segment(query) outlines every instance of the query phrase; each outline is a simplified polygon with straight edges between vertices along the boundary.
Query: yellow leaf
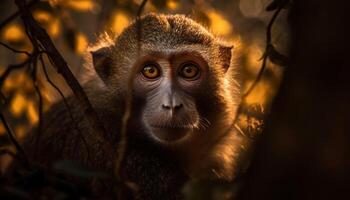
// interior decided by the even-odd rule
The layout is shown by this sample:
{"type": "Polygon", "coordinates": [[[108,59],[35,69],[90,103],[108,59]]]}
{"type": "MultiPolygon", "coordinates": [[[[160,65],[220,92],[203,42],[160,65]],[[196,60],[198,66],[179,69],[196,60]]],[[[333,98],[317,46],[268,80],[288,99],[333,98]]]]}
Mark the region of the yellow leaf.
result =
{"type": "Polygon", "coordinates": [[[20,87],[22,86],[25,87],[29,85],[30,84],[23,84],[23,81],[25,77],[24,73],[22,73],[23,75],[16,73],[10,76],[4,81],[4,85],[3,88],[5,93],[10,92],[10,91],[20,87]]]}
{"type": "Polygon", "coordinates": [[[208,17],[210,20],[210,29],[211,29],[213,33],[223,36],[227,36],[232,33],[232,28],[233,30],[231,23],[222,15],[216,11],[214,10],[208,10],[207,13],[208,17]]]}
{"type": "Polygon", "coordinates": [[[253,43],[253,44],[249,46],[246,47],[247,64],[247,71],[248,69],[251,73],[256,74],[260,70],[262,61],[261,62],[261,58],[263,54],[263,50],[259,45],[255,45],[258,43],[254,42],[253,43]]]}
{"type": "Polygon", "coordinates": [[[21,40],[25,39],[25,33],[23,31],[22,27],[17,24],[11,24],[7,26],[2,33],[2,38],[7,41],[12,42],[17,42],[21,40]]]}
{"type": "Polygon", "coordinates": [[[60,31],[60,24],[59,19],[52,16],[49,12],[41,10],[36,10],[33,15],[35,18],[37,20],[42,24],[49,34],[50,36],[54,38],[57,37],[60,31]]]}
{"type": "Polygon", "coordinates": [[[50,13],[46,11],[41,10],[37,10],[35,11],[34,11],[33,15],[35,19],[42,23],[46,23],[52,20],[52,17],[50,13]]]}
{"type": "Polygon", "coordinates": [[[130,22],[129,18],[126,14],[121,11],[116,11],[112,19],[112,29],[115,33],[120,34],[124,29],[124,28],[128,26],[130,22]]]}
{"type": "MultiPolygon", "coordinates": [[[[249,105],[257,104],[266,105],[266,104],[270,97],[274,95],[274,91],[271,87],[271,84],[267,81],[263,79],[261,79],[255,86],[251,93],[245,98],[245,103],[249,105]]],[[[250,81],[245,85],[247,86],[246,89],[250,88],[254,80],[250,81]]]]}
{"type": "Polygon", "coordinates": [[[35,124],[37,122],[39,118],[38,116],[38,112],[33,102],[31,101],[29,102],[28,103],[27,112],[27,116],[31,124],[35,124]]]}
{"type": "Polygon", "coordinates": [[[175,0],[170,0],[168,1],[167,1],[166,5],[168,9],[172,10],[176,10],[179,6],[179,2],[175,0]]]}
{"type": "Polygon", "coordinates": [[[15,127],[15,131],[16,137],[19,141],[20,140],[24,137],[27,132],[27,130],[25,126],[23,125],[17,125],[19,126],[15,127]]]}
{"type": "Polygon", "coordinates": [[[13,99],[10,106],[11,113],[16,117],[18,117],[25,111],[27,103],[25,97],[20,93],[16,93],[16,94],[13,99]]]}
{"type": "Polygon", "coordinates": [[[69,0],[64,2],[64,6],[71,9],[78,11],[91,11],[95,9],[96,7],[96,5],[94,1],[90,0],[69,0]]]}
{"type": "Polygon", "coordinates": [[[60,21],[57,19],[53,19],[48,28],[48,33],[49,33],[51,37],[55,38],[59,35],[60,31],[60,21]]]}
{"type": "Polygon", "coordinates": [[[74,42],[76,42],[75,47],[77,49],[75,49],[77,53],[81,54],[85,52],[87,48],[88,44],[88,43],[87,39],[85,35],[81,33],[78,33],[76,37],[76,41],[74,42]]]}

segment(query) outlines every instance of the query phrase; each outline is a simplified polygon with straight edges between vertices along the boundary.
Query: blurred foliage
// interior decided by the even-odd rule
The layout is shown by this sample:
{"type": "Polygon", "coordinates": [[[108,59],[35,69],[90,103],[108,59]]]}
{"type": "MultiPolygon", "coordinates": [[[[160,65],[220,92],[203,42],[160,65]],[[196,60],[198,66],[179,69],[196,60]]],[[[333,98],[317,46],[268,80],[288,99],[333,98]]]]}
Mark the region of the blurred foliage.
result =
{"type": "MultiPolygon", "coordinates": [[[[261,58],[264,54],[266,35],[266,27],[272,14],[265,11],[266,6],[269,11],[277,9],[285,0],[257,0],[240,0],[235,1],[221,0],[152,0],[146,4],[144,13],[153,12],[161,13],[184,14],[198,21],[212,31],[215,35],[233,43],[235,47],[234,52],[235,63],[242,69],[241,75],[243,86],[242,93],[246,92],[255,79],[261,66],[261,58]]],[[[89,43],[96,42],[97,36],[102,33],[117,35],[134,19],[141,0],[40,0],[31,9],[34,17],[46,29],[58,48],[72,68],[78,78],[85,72],[81,64],[89,43]]],[[[243,101],[243,110],[237,121],[241,132],[253,138],[261,129],[263,125],[263,113],[267,111],[281,79],[283,70],[277,65],[286,65],[286,60],[283,54],[287,53],[288,45],[288,32],[286,28],[286,13],[282,11],[281,15],[274,24],[272,40],[273,45],[269,49],[270,61],[267,61],[267,67],[262,78],[253,90],[243,101]]],[[[29,73],[24,69],[20,69],[13,72],[5,81],[1,90],[9,104],[4,111],[8,120],[14,128],[14,132],[19,140],[23,138],[25,132],[38,122],[38,99],[29,73]]],[[[30,52],[32,48],[20,20],[16,19],[8,24],[0,30],[0,41],[5,43],[16,49],[30,52]]],[[[46,81],[41,70],[39,70],[39,87],[43,96],[44,111],[48,110],[52,103],[60,99],[59,95],[46,81]]],[[[23,54],[15,54],[7,49],[0,46],[0,77],[8,65],[21,62],[27,57],[23,54]]],[[[16,11],[12,1],[3,1],[0,10],[0,22],[16,11]]],[[[48,71],[51,78],[66,95],[70,93],[67,86],[63,84],[61,77],[52,69],[48,71]]],[[[3,126],[0,122],[0,148],[9,144],[3,126]]],[[[4,167],[9,160],[8,156],[3,156],[0,169],[4,167]]]]}

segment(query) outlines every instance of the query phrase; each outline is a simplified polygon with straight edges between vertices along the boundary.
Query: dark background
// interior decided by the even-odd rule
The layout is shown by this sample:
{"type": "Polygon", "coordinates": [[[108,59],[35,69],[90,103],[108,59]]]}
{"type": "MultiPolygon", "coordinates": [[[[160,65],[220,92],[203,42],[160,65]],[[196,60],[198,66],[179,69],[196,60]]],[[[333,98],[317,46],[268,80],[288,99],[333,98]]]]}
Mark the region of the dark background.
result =
{"type": "MultiPolygon", "coordinates": [[[[256,146],[251,164],[240,185],[241,191],[237,197],[244,199],[347,199],[350,187],[349,176],[350,135],[349,130],[350,119],[349,115],[350,109],[349,48],[347,24],[350,17],[346,0],[336,2],[311,0],[305,1],[295,1],[290,2],[276,18],[271,34],[273,44],[277,51],[289,58],[287,66],[280,66],[280,57],[270,56],[267,62],[267,67],[261,79],[254,89],[244,100],[244,105],[258,105],[265,114],[264,130],[256,137],[256,146]]],[[[147,3],[144,12],[179,13],[185,14],[202,23],[219,36],[234,43],[237,48],[236,53],[237,65],[242,66],[243,94],[247,91],[255,80],[261,66],[261,58],[266,47],[266,31],[275,9],[266,12],[265,8],[273,1],[268,0],[206,1],[197,0],[187,1],[151,1],[147,3]]],[[[40,2],[31,7],[34,16],[48,32],[59,50],[69,64],[70,68],[83,83],[84,79],[82,63],[88,44],[95,41],[97,36],[102,33],[118,34],[131,21],[135,18],[137,10],[141,1],[53,0],[40,2]]],[[[11,125],[18,140],[24,137],[26,130],[38,122],[38,99],[29,76],[25,69],[13,71],[5,81],[1,91],[8,100],[7,105],[0,108],[11,125]]],[[[0,41],[18,49],[30,51],[32,48],[25,34],[21,22],[18,18],[0,27],[0,41]]],[[[26,57],[0,47],[0,74],[10,65],[21,61],[26,57]]],[[[59,95],[52,89],[42,77],[39,81],[44,100],[44,110],[49,109],[50,105],[59,99],[59,95]]],[[[17,10],[12,0],[1,1],[0,14],[0,23],[17,10]]],[[[70,90],[54,69],[49,70],[50,75],[64,93],[69,94],[70,90]]],[[[0,123],[0,146],[14,149],[8,139],[4,127],[0,123]]],[[[243,126],[249,122],[261,127],[262,121],[252,121],[244,112],[240,114],[239,123],[243,126]]],[[[3,169],[11,158],[3,155],[0,163],[3,169]]]]}

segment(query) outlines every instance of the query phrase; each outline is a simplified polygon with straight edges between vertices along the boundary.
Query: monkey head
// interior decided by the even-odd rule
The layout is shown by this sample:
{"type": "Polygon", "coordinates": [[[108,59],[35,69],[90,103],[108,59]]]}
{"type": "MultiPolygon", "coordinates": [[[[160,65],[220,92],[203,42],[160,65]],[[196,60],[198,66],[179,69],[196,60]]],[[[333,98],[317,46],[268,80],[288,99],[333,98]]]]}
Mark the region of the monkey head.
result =
{"type": "Polygon", "coordinates": [[[214,137],[205,135],[210,130],[210,134],[218,136],[232,125],[239,98],[239,85],[236,80],[236,71],[231,63],[232,46],[223,44],[203,27],[187,17],[180,15],[163,15],[149,14],[137,20],[128,27],[112,42],[92,52],[93,63],[96,71],[105,84],[111,94],[122,97],[127,94],[127,85],[129,76],[133,78],[133,110],[131,120],[137,122],[152,140],[165,144],[174,144],[190,140],[197,137],[214,137]]]}

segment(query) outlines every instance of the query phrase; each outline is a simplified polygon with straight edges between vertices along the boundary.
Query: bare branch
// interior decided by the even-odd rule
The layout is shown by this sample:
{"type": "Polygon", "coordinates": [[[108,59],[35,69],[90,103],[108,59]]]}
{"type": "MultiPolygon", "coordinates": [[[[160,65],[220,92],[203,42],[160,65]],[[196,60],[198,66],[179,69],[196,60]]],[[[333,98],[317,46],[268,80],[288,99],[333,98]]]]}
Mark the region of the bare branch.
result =
{"type": "Polygon", "coordinates": [[[93,108],[87,96],[82,87],[72,73],[69,68],[66,62],[53,43],[50,37],[47,33],[36,21],[26,6],[25,0],[15,0],[15,2],[18,7],[20,11],[22,21],[25,25],[28,36],[34,40],[39,42],[41,46],[45,49],[48,56],[53,65],[59,73],[63,76],[65,80],[72,90],[75,96],[79,101],[86,116],[93,129],[97,134],[93,134],[96,140],[104,143],[103,147],[106,152],[113,152],[113,149],[111,143],[106,143],[103,138],[107,135],[104,127],[100,121],[97,114],[93,108]]]}
{"type": "Polygon", "coordinates": [[[24,151],[16,139],[14,135],[12,130],[6,120],[1,110],[0,113],[0,118],[3,124],[11,142],[13,143],[18,152],[21,159],[27,168],[28,167],[30,166],[30,165],[27,157],[24,151]]]}
{"type": "Polygon", "coordinates": [[[26,66],[31,62],[31,58],[30,57],[21,63],[13,65],[9,65],[6,69],[4,73],[0,76],[0,91],[2,87],[4,82],[6,79],[10,74],[13,70],[16,70],[26,66]]]}
{"type": "Polygon", "coordinates": [[[139,8],[137,12],[137,18],[140,18],[141,15],[147,2],[147,0],[143,0],[141,3],[139,8]]]}
{"type": "Polygon", "coordinates": [[[88,160],[91,162],[90,152],[89,150],[89,146],[85,138],[81,132],[81,131],[75,122],[75,121],[72,114],[70,104],[69,106],[68,102],[63,93],[53,82],[50,78],[47,72],[46,66],[42,56],[42,53],[39,57],[43,70],[45,76],[48,83],[58,92],[62,99],[66,107],[71,120],[79,136],[82,140],[86,149],[87,153],[88,160]]]}
{"type": "Polygon", "coordinates": [[[265,52],[262,58],[262,62],[261,67],[256,78],[247,91],[243,96],[243,98],[246,98],[253,90],[257,84],[261,79],[264,71],[266,67],[267,58],[266,51],[265,52]]]}
{"type": "MultiPolygon", "coordinates": [[[[126,103],[125,110],[122,120],[121,137],[118,145],[117,154],[115,165],[115,173],[117,180],[119,184],[122,183],[121,180],[120,170],[122,161],[123,161],[125,152],[126,151],[127,141],[127,127],[129,119],[131,115],[132,105],[132,89],[134,76],[136,72],[137,68],[133,67],[129,75],[128,79],[128,83],[127,94],[125,99],[126,103]]],[[[140,15],[142,14],[144,7],[147,2],[147,0],[143,0],[138,10],[137,15],[137,20],[138,28],[137,26],[138,34],[138,53],[140,53],[141,44],[140,43],[140,39],[142,34],[141,31],[141,24],[139,23],[140,15]]],[[[118,198],[122,198],[121,194],[121,190],[118,190],[118,198]]]]}
{"type": "Polygon", "coordinates": [[[19,50],[17,50],[2,42],[0,42],[0,46],[1,45],[12,51],[16,53],[20,53],[25,54],[28,56],[32,55],[29,53],[30,52],[19,50]]]}
{"type": "MultiPolygon", "coordinates": [[[[2,22],[0,24],[0,30],[4,27],[9,23],[15,19],[19,16],[20,16],[20,11],[18,11],[16,12],[7,18],[2,22]]],[[[38,0],[33,0],[26,5],[28,9],[29,8],[30,8],[38,2],[40,1],[38,0]]]]}
{"type": "Polygon", "coordinates": [[[38,84],[37,77],[37,56],[33,59],[31,77],[33,84],[33,85],[38,96],[38,107],[39,119],[38,124],[37,135],[35,143],[35,150],[34,152],[36,156],[37,150],[39,145],[38,144],[40,140],[42,133],[42,129],[43,111],[43,98],[38,84]]]}
{"type": "Polygon", "coordinates": [[[245,98],[250,94],[257,84],[261,79],[264,71],[266,67],[266,63],[267,61],[269,48],[271,47],[271,35],[272,27],[280,12],[288,2],[289,1],[284,1],[280,6],[274,13],[267,27],[266,34],[266,45],[264,53],[262,57],[262,64],[257,76],[255,80],[244,95],[243,94],[243,98],[245,98]]]}

